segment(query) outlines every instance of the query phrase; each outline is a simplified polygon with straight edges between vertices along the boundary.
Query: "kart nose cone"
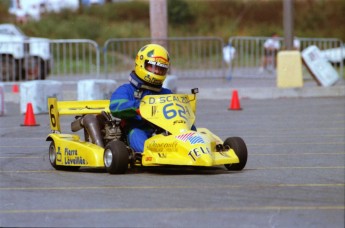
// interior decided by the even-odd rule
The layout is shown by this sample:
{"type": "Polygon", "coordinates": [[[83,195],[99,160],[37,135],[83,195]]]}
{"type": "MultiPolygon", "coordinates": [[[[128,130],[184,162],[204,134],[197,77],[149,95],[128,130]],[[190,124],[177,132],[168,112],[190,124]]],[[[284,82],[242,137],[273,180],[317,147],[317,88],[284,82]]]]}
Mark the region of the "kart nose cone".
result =
{"type": "Polygon", "coordinates": [[[113,157],[112,153],[110,149],[107,149],[104,154],[104,163],[106,167],[110,167],[112,162],[113,157]]]}
{"type": "Polygon", "coordinates": [[[202,166],[213,166],[213,159],[209,156],[204,156],[201,158],[199,158],[197,163],[202,166]]]}

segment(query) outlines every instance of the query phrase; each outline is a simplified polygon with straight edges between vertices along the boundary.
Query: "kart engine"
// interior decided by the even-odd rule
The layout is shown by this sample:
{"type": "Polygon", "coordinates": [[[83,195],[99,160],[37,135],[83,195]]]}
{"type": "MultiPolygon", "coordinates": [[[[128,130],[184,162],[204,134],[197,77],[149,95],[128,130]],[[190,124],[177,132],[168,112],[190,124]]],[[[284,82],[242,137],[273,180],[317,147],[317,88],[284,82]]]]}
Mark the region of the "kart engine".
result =
{"type": "Polygon", "coordinates": [[[122,133],[120,127],[120,120],[115,119],[113,120],[111,116],[107,112],[102,112],[102,114],[98,115],[89,114],[81,116],[75,116],[76,120],[71,123],[71,128],[72,132],[76,132],[84,128],[84,133],[85,141],[90,141],[93,143],[102,147],[111,141],[121,139],[122,133]]]}

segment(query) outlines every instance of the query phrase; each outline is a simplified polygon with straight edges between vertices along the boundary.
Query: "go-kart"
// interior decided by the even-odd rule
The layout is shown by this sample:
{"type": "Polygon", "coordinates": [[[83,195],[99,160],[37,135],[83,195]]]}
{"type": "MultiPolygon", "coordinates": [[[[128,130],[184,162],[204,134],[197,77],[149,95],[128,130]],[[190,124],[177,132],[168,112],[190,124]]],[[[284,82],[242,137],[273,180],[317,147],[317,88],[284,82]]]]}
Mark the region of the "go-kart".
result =
{"type": "Polygon", "coordinates": [[[109,109],[109,100],[77,101],[59,101],[55,98],[48,98],[48,106],[52,133],[48,135],[46,140],[51,142],[49,148],[49,159],[52,166],[58,170],[76,170],[81,167],[104,168],[111,174],[123,174],[130,168],[138,166],[174,166],[207,167],[224,165],[229,170],[241,170],[245,167],[247,160],[247,150],[245,142],[239,137],[229,137],[224,141],[207,129],[198,127],[197,130],[192,130],[195,120],[197,89],[193,89],[191,94],[147,95],[141,101],[139,109],[141,117],[152,125],[155,130],[153,136],[146,140],[144,146],[144,151],[140,154],[133,151],[128,144],[126,132],[121,126],[121,120],[111,117],[109,109]],[[90,136],[90,132],[86,131],[83,125],[83,118],[91,115],[101,115],[104,121],[101,129],[102,141],[100,145],[94,143],[90,136]],[[73,133],[84,128],[84,140],[77,134],[61,134],[60,119],[61,115],[75,115],[75,119],[70,126],[73,133]]]}

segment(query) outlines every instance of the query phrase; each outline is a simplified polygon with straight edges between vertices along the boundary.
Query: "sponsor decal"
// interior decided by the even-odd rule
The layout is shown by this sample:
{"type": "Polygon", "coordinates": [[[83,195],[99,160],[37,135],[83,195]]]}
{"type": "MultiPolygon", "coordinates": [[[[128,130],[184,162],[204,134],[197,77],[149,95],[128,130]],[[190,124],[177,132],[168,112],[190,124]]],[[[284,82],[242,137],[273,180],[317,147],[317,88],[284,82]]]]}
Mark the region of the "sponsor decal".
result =
{"type": "Polygon", "coordinates": [[[205,143],[202,137],[198,136],[192,136],[189,140],[191,144],[204,143],[205,143]]]}
{"type": "Polygon", "coordinates": [[[181,123],[182,124],[186,124],[186,121],[182,120],[177,120],[173,122],[173,125],[181,123]]]}
{"type": "Polygon", "coordinates": [[[162,80],[158,80],[155,78],[149,76],[151,75],[146,75],[144,78],[145,81],[154,85],[158,85],[162,84],[162,80]]]}
{"type": "Polygon", "coordinates": [[[176,138],[184,142],[185,142],[196,133],[192,132],[191,133],[183,134],[176,136],[176,138]]]}
{"type": "Polygon", "coordinates": [[[64,152],[65,156],[77,156],[78,154],[77,150],[70,150],[67,148],[65,148],[65,154],[64,152]]]}
{"type": "Polygon", "coordinates": [[[72,158],[65,157],[65,164],[68,165],[86,165],[87,163],[87,161],[83,158],[79,156],[78,157],[72,158]]]}
{"type": "Polygon", "coordinates": [[[196,159],[198,158],[203,154],[210,154],[211,156],[211,153],[209,149],[210,148],[204,147],[196,147],[198,148],[194,148],[194,149],[189,151],[188,156],[194,161],[198,160],[196,159]]]}
{"type": "Polygon", "coordinates": [[[152,117],[156,115],[157,111],[157,106],[155,106],[153,105],[151,109],[152,109],[151,112],[152,110],[151,115],[152,117]]]}
{"type": "Polygon", "coordinates": [[[195,135],[195,133],[194,132],[190,132],[192,133],[183,134],[175,137],[178,139],[184,142],[188,141],[191,143],[189,144],[205,143],[205,142],[202,137],[198,136],[200,135],[195,135]]]}
{"type": "Polygon", "coordinates": [[[153,104],[158,103],[156,104],[161,104],[169,102],[174,102],[185,103],[189,103],[189,100],[187,96],[183,96],[169,95],[169,96],[155,97],[150,97],[149,102],[149,104],[153,104]]]}
{"type": "MultiPolygon", "coordinates": [[[[86,165],[88,164],[87,160],[82,157],[83,156],[78,155],[78,151],[76,150],[72,150],[68,148],[65,148],[64,153],[64,164],[67,165],[86,165]]],[[[59,150],[60,152],[60,147],[59,150]]]]}
{"type": "Polygon", "coordinates": [[[177,151],[178,142],[177,141],[165,143],[166,142],[162,142],[152,141],[147,147],[153,152],[172,152],[177,151]]]}
{"type": "Polygon", "coordinates": [[[158,155],[160,158],[167,158],[167,153],[159,152],[158,155]]]}
{"type": "Polygon", "coordinates": [[[59,162],[63,161],[61,160],[62,156],[60,149],[60,148],[59,146],[56,154],[56,157],[57,155],[56,160],[59,162]]]}
{"type": "Polygon", "coordinates": [[[158,62],[150,60],[148,63],[149,64],[156,66],[163,67],[164,68],[168,68],[168,66],[169,65],[158,62]]]}

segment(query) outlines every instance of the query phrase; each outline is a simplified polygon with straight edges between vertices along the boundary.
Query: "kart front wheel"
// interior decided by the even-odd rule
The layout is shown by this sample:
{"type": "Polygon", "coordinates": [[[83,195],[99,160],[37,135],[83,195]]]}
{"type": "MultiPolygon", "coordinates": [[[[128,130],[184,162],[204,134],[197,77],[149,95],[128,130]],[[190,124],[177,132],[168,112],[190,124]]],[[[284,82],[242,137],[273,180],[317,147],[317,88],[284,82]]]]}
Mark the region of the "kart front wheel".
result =
{"type": "Polygon", "coordinates": [[[239,159],[239,163],[231,164],[226,164],[225,167],[229,170],[234,171],[238,171],[242,170],[245,166],[247,161],[248,154],[246,145],[242,138],[238,137],[230,137],[225,140],[224,145],[225,147],[229,147],[234,150],[235,154],[237,155],[239,159]]]}
{"type": "Polygon", "coordinates": [[[104,165],[107,171],[111,174],[122,174],[126,172],[128,168],[129,158],[129,156],[127,148],[125,144],[121,141],[112,141],[106,145],[104,152],[104,165]]]}
{"type": "Polygon", "coordinates": [[[65,166],[57,165],[56,163],[57,159],[61,159],[61,155],[56,152],[55,144],[54,141],[51,141],[49,148],[49,160],[52,166],[57,170],[74,171],[78,170],[81,167],[79,166],[65,166]],[[58,158],[59,156],[60,158],[58,158]]]}

